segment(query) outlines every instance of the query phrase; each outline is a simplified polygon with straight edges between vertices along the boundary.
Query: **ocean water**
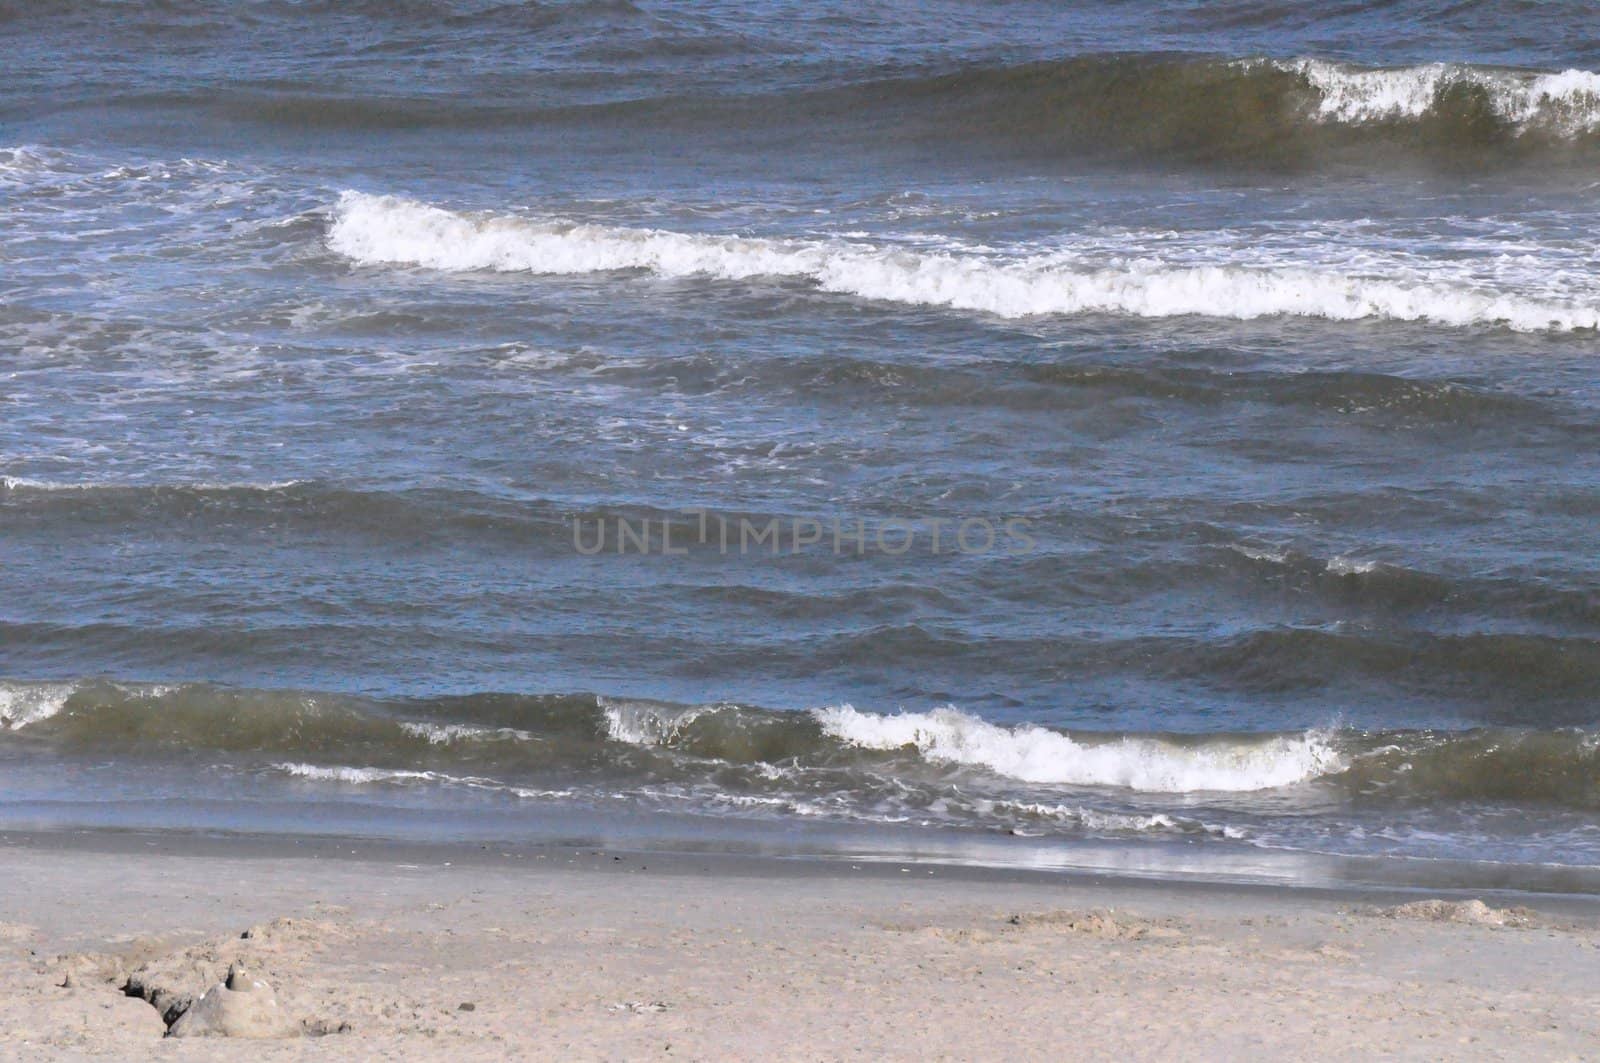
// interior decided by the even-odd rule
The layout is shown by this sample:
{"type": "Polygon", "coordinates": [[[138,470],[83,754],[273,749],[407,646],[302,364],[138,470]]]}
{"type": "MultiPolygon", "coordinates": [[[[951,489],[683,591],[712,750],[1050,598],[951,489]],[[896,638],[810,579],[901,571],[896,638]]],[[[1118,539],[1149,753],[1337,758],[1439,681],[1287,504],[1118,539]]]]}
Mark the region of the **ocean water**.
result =
{"type": "Polygon", "coordinates": [[[95,826],[520,839],[574,838],[1199,873],[1600,889],[1600,17],[1589,4],[1500,2],[861,3],[420,0],[2,1],[0,84],[0,826],[95,826]]]}

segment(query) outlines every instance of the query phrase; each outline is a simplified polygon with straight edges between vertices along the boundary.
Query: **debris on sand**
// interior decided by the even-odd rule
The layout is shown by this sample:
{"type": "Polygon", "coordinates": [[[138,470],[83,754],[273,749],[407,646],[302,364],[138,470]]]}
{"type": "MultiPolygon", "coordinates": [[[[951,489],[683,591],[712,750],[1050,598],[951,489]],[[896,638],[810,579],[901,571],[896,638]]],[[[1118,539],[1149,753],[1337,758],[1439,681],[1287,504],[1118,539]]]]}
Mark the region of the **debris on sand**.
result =
{"type": "Polygon", "coordinates": [[[1102,909],[1086,911],[1062,911],[1014,914],[1005,921],[1007,926],[1025,928],[1046,928],[1114,940],[1149,940],[1174,939],[1183,935],[1170,921],[1147,919],[1102,909]]]}

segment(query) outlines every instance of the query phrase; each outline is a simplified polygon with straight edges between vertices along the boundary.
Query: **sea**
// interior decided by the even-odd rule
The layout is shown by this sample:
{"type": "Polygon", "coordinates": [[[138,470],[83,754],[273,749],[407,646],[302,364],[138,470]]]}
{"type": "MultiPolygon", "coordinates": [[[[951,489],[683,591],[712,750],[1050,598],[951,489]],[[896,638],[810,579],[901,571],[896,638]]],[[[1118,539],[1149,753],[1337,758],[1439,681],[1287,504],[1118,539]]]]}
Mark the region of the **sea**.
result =
{"type": "Polygon", "coordinates": [[[922,861],[1270,881],[1600,893],[1600,10],[1576,0],[990,0],[546,0],[0,0],[0,829],[156,831],[730,850],[838,860],[922,861]]]}

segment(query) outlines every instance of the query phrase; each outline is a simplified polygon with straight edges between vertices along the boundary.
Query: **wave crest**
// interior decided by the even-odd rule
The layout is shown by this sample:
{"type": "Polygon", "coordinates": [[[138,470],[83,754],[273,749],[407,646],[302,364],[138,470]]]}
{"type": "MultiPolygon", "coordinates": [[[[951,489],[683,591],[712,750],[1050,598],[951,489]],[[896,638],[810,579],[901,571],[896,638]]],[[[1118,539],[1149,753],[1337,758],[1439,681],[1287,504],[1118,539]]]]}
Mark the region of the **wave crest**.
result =
{"type": "Polygon", "coordinates": [[[269,494],[304,485],[307,481],[297,480],[242,482],[202,481],[173,483],[103,482],[66,482],[0,475],[0,492],[33,493],[122,492],[164,492],[196,495],[238,493],[254,493],[269,494]]]}
{"type": "Polygon", "coordinates": [[[1577,69],[1544,73],[1522,72],[1443,63],[1394,68],[1364,68],[1315,59],[1300,59],[1288,62],[1272,61],[1266,65],[1301,76],[1319,95],[1316,113],[1320,119],[1348,123],[1413,120],[1448,110],[1452,94],[1460,98],[1477,97],[1490,113],[1522,133],[1538,130],[1562,137],[1577,137],[1600,129],[1600,74],[1577,69]]]}
{"type": "Polygon", "coordinates": [[[1023,782],[1118,787],[1149,792],[1252,791],[1284,787],[1343,769],[1343,760],[1322,735],[1218,738],[1188,744],[1155,737],[1126,737],[1091,743],[1033,725],[1005,728],[952,708],[887,716],[861,712],[846,704],[813,712],[827,734],[854,745],[883,751],[913,746],[925,759],[941,763],[982,767],[1023,782]]]}
{"type": "Polygon", "coordinates": [[[0,729],[16,730],[55,716],[63,710],[78,687],[72,683],[0,683],[0,729]]]}
{"type": "Polygon", "coordinates": [[[407,199],[346,191],[339,200],[327,240],[330,249],[358,264],[416,266],[452,272],[487,271],[561,275],[640,270],[662,277],[743,280],[760,277],[809,283],[821,291],[893,303],[976,311],[1008,318],[1104,313],[1156,318],[1190,315],[1244,320],[1275,316],[1300,316],[1338,320],[1383,319],[1430,322],[1452,326],[1499,325],[1522,331],[1600,329],[1600,308],[1580,301],[1494,288],[1487,281],[1440,264],[1374,260],[1342,268],[1301,266],[1307,249],[1289,247],[1275,257],[1204,261],[1227,251],[1207,248],[1183,259],[1134,256],[1103,244],[1007,255],[973,252],[930,252],[841,240],[764,238],[700,234],[454,212],[407,199]]]}

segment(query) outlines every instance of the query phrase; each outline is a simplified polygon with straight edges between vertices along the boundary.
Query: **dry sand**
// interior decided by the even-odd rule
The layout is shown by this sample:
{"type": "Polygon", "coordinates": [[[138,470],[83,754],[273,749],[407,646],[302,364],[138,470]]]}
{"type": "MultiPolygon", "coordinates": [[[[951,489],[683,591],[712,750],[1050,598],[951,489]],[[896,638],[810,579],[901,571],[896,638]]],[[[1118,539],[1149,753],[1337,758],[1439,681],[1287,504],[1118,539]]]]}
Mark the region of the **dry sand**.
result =
{"type": "MultiPolygon", "coordinates": [[[[386,844],[12,834],[0,839],[0,1056],[21,1059],[743,1059],[1292,1058],[1350,1056],[1573,1059],[1600,1056],[1600,935],[1593,907],[1575,902],[1529,910],[1317,892],[1167,884],[903,865],[866,865],[556,849],[444,849],[386,844]],[[166,1026],[233,966],[277,1002],[288,1036],[274,1041],[165,1036],[166,1026]]],[[[209,1001],[208,1014],[246,1003],[242,995],[209,1001]]]]}

